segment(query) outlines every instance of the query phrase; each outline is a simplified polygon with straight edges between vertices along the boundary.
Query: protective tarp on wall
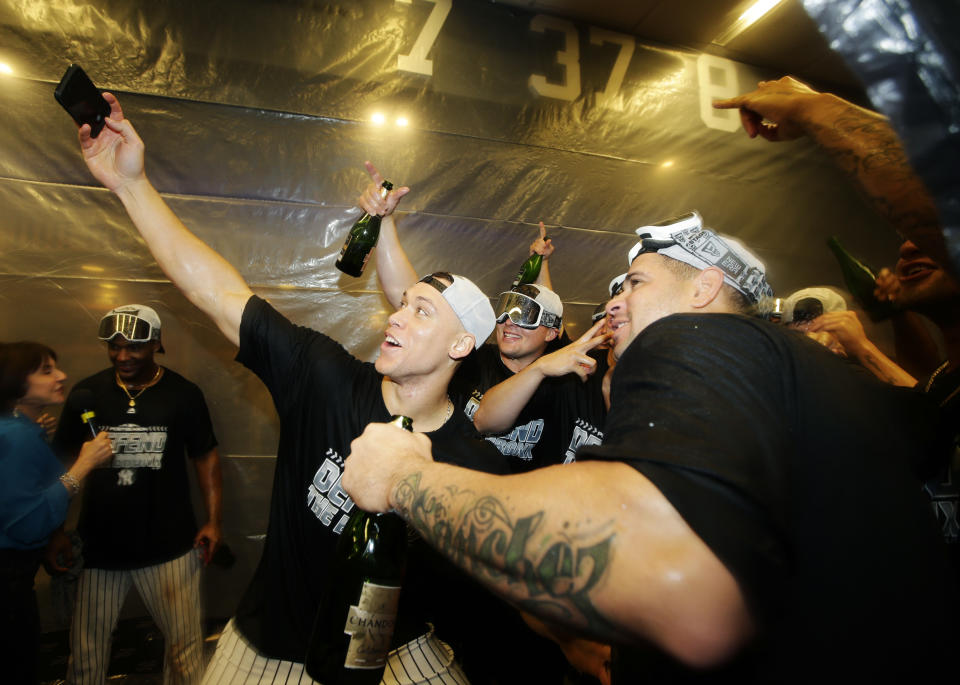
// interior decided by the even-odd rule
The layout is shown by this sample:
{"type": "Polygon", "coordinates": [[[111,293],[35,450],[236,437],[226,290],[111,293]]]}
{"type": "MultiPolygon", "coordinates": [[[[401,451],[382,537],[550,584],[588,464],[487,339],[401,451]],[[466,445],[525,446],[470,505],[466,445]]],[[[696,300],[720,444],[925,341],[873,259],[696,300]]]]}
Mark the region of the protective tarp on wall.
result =
{"type": "Polygon", "coordinates": [[[839,52],[862,81],[874,106],[889,118],[903,140],[911,162],[935,200],[955,273],[960,273],[960,174],[957,167],[960,154],[960,42],[956,39],[960,25],[960,4],[954,0],[804,0],[804,5],[834,49],[839,52]]]}
{"type": "Polygon", "coordinates": [[[359,214],[353,202],[367,182],[362,162],[372,160],[393,182],[411,186],[398,221],[402,241],[417,271],[449,270],[472,277],[492,298],[508,286],[543,220],[558,250],[549,263],[571,336],[583,330],[612,276],[624,270],[635,227],[698,208],[709,225],[745,240],[766,261],[774,288],[784,295],[803,286],[842,283],[824,241],[832,233],[873,264],[892,263],[898,241],[823,154],[804,141],[776,146],[747,139],[735,112],[711,110],[710,100],[751,90],[759,79],[781,76],[706,55],[648,44],[632,36],[484,2],[464,0],[316,0],[136,3],[125,0],[1,0],[0,57],[14,72],[0,78],[0,326],[0,339],[37,339],[54,346],[73,381],[107,366],[106,354],[95,338],[95,321],[114,305],[137,302],[156,307],[164,322],[165,363],[199,384],[207,395],[224,457],[224,529],[240,561],[218,580],[207,601],[210,614],[228,616],[258,557],[269,500],[278,424],[269,396],[258,380],[232,360],[236,349],[164,278],[114,196],[97,185],[80,160],[74,124],[51,96],[68,63],[80,63],[99,86],[116,94],[147,145],[147,174],[188,226],[237,267],[253,288],[295,321],[327,332],[364,360],[374,357],[389,309],[370,267],[361,279],[348,278],[332,266],[348,229],[359,214]]]}

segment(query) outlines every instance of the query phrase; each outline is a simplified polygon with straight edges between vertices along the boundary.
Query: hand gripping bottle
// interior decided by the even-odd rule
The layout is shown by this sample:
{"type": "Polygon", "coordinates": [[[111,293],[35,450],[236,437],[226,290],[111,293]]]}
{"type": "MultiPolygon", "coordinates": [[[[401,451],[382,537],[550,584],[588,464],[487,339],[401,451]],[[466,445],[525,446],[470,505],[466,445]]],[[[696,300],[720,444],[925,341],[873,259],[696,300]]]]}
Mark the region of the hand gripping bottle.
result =
{"type": "MultiPolygon", "coordinates": [[[[338,540],[327,588],[318,609],[305,660],[305,668],[309,676],[323,685],[375,685],[381,681],[395,626],[401,587],[406,561],[408,539],[405,522],[394,513],[370,513],[355,507],[338,540]]],[[[390,422],[407,430],[412,430],[412,421],[408,417],[394,416],[390,422]]]]}
{"type": "MultiPolygon", "coordinates": [[[[380,231],[381,219],[380,215],[371,215],[365,212],[361,218],[357,220],[348,234],[335,266],[346,274],[355,277],[361,276],[372,250],[376,245],[380,231]]],[[[385,197],[393,187],[392,182],[384,181],[381,186],[381,197],[385,197]]]]}

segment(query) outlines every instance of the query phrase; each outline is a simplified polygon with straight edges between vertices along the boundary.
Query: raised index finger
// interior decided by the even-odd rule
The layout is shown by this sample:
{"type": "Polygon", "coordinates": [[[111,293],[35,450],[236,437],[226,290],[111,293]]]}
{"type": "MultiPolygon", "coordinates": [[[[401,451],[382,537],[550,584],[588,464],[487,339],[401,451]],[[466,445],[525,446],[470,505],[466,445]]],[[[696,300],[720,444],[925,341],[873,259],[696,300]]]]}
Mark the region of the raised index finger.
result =
{"type": "Polygon", "coordinates": [[[376,167],[369,161],[365,161],[364,165],[372,181],[378,186],[382,184],[384,180],[382,176],[376,167]]]}

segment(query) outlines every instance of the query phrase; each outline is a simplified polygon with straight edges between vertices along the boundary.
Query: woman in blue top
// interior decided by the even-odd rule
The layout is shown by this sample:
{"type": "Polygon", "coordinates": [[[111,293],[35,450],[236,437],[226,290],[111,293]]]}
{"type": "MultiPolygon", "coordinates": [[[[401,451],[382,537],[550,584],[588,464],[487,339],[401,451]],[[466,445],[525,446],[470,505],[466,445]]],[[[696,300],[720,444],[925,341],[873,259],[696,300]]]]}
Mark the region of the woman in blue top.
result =
{"type": "Polygon", "coordinates": [[[110,441],[104,431],[84,445],[76,461],[66,473],[45,441],[45,431],[37,422],[46,405],[63,403],[65,374],[57,368],[55,351],[41,344],[32,342],[0,343],[0,658],[6,681],[13,683],[37,683],[36,665],[40,623],[33,583],[49,537],[64,522],[70,498],[79,491],[81,481],[92,469],[112,456],[110,441]]]}

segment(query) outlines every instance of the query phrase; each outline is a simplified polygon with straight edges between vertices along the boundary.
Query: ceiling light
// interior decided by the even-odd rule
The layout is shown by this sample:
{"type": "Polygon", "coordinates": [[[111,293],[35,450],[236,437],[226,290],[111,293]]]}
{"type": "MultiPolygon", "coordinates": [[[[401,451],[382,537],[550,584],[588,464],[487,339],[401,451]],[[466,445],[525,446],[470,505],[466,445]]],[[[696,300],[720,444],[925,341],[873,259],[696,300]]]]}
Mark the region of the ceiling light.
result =
{"type": "Polygon", "coordinates": [[[0,74],[8,75],[12,75],[13,71],[12,67],[8,64],[4,62],[0,62],[0,74]]]}
{"type": "Polygon", "coordinates": [[[396,122],[396,126],[401,127],[405,127],[409,125],[409,121],[406,117],[400,116],[402,117],[397,117],[396,122]]]}
{"type": "Polygon", "coordinates": [[[662,167],[667,168],[672,167],[674,163],[672,160],[667,160],[661,164],[662,167]]]}
{"type": "Polygon", "coordinates": [[[718,46],[725,46],[731,41],[777,6],[783,0],[756,0],[722,33],[715,38],[712,43],[718,46]]]}
{"type": "Polygon", "coordinates": [[[375,112],[371,117],[371,122],[375,125],[379,126],[385,124],[385,115],[379,112],[375,112]]]}
{"type": "Polygon", "coordinates": [[[100,273],[105,271],[104,267],[93,265],[86,264],[81,266],[82,270],[95,273],[100,273]]]}

